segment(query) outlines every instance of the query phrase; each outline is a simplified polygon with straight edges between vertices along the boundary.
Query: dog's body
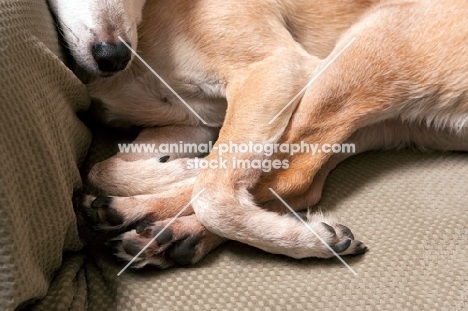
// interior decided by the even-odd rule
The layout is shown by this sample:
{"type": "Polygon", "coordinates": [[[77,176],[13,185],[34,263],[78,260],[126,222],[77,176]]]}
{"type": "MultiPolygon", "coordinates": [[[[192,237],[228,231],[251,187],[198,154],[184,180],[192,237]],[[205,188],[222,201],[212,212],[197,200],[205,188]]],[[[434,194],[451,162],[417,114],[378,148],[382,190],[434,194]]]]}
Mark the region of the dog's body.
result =
{"type": "MultiPolygon", "coordinates": [[[[130,56],[118,49],[119,61],[110,65],[100,52],[108,44],[120,45],[119,36],[138,50],[141,57],[179,93],[206,124],[204,124],[139,61],[133,60],[127,70],[107,78],[93,77],[88,85],[91,95],[102,100],[105,121],[115,125],[159,126],[142,132],[136,143],[199,142],[215,140],[222,125],[216,147],[227,142],[286,143],[307,142],[321,144],[354,142],[358,153],[375,148],[390,148],[414,144],[422,148],[445,150],[468,150],[466,125],[468,121],[468,44],[468,9],[454,1],[318,1],[249,1],[245,0],[229,1],[199,0],[147,1],[140,17],[143,1],[135,2],[131,11],[126,0],[104,2],[87,0],[100,14],[99,22],[76,29],[95,34],[105,33],[105,45],[99,35],[92,37],[74,33],[67,21],[81,16],[67,16],[66,1],[51,1],[52,7],[63,23],[62,29],[72,54],[81,67],[92,73],[107,76],[127,65],[130,56]],[[304,95],[282,110],[329,60],[336,56],[354,36],[357,40],[309,87],[304,95]],[[139,40],[136,37],[136,23],[141,19],[139,40]],[[107,8],[114,3],[120,3],[118,12],[107,8]],[[112,15],[118,16],[119,26],[113,25],[112,15]]],[[[87,204],[96,209],[102,223],[129,230],[120,236],[119,257],[130,260],[193,196],[200,194],[180,218],[169,227],[170,234],[163,235],[135,262],[137,267],[150,263],[162,266],[195,262],[226,238],[240,241],[268,251],[295,257],[329,257],[333,255],[306,226],[294,218],[280,214],[288,211],[269,189],[274,190],[296,210],[305,209],[319,200],[322,186],[329,171],[349,154],[299,154],[285,158],[291,163],[289,169],[263,173],[257,169],[240,169],[230,165],[224,170],[187,168],[187,156],[201,156],[197,153],[173,153],[168,163],[160,163],[159,158],[168,154],[129,155],[119,154],[97,165],[90,174],[90,179],[108,194],[121,197],[101,198],[87,204]],[[140,222],[135,231],[127,226],[134,222],[140,222]],[[112,221],[116,213],[120,221],[112,221]]],[[[354,238],[348,229],[316,215],[308,218],[308,224],[339,254],[358,254],[365,251],[365,246],[354,238]]],[[[263,160],[267,157],[251,153],[242,154],[227,153],[225,159],[263,160]]],[[[215,160],[219,156],[213,151],[206,159],[215,160]]],[[[272,155],[273,159],[282,158],[286,155],[272,155]]]]}

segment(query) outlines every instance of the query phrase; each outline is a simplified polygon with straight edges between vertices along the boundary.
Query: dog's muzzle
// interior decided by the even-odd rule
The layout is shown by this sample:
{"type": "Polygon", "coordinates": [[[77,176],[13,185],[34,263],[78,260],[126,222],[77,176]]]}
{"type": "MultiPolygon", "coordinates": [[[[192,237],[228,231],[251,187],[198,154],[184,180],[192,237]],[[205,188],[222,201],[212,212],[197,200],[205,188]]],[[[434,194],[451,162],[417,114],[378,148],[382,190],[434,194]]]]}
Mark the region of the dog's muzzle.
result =
{"type": "Polygon", "coordinates": [[[117,44],[105,42],[99,42],[94,44],[92,48],[92,54],[98,66],[99,70],[105,73],[114,73],[125,69],[131,58],[131,51],[126,47],[124,43],[117,43],[117,44]]]}

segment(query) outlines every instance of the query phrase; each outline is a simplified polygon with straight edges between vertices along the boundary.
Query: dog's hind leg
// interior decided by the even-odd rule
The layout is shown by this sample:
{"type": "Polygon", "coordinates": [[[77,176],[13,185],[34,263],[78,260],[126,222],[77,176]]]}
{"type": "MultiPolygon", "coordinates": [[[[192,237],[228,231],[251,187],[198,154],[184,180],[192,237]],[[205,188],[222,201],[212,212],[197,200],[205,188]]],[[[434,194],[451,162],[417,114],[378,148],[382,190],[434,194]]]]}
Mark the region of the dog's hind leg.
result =
{"type": "Polygon", "coordinates": [[[88,183],[90,183],[102,193],[106,195],[129,196],[169,191],[175,188],[191,184],[198,173],[199,169],[190,163],[189,158],[204,156],[208,152],[209,142],[214,143],[219,132],[219,128],[177,126],[145,128],[132,144],[127,145],[122,151],[110,158],[94,165],[88,176],[88,183]]]}
{"type": "Polygon", "coordinates": [[[152,222],[128,231],[108,241],[107,245],[113,247],[118,258],[128,261],[132,260],[145,246],[149,245],[139,257],[132,263],[132,268],[140,268],[148,264],[154,265],[165,268],[175,265],[184,265],[196,263],[212,250],[225,241],[226,239],[209,232],[198,220],[194,214],[186,216],[182,216],[174,220],[168,219],[152,222]]]}
{"type": "MultiPolygon", "coordinates": [[[[350,157],[370,150],[393,149],[397,149],[410,147],[425,151],[437,150],[438,151],[468,151],[468,135],[454,135],[453,130],[449,128],[440,129],[423,125],[416,123],[403,122],[399,120],[388,120],[360,129],[349,138],[344,144],[354,146],[353,152],[346,152],[334,153],[330,158],[320,169],[314,177],[311,186],[303,193],[296,196],[286,196],[288,205],[296,211],[301,211],[318,203],[321,199],[323,187],[328,175],[337,165],[350,157]]],[[[256,202],[260,202],[262,207],[272,211],[283,213],[290,212],[285,207],[283,203],[277,200],[273,200],[267,201],[270,195],[268,189],[272,184],[268,182],[271,176],[262,176],[258,184],[251,191],[255,198],[256,202]]]]}

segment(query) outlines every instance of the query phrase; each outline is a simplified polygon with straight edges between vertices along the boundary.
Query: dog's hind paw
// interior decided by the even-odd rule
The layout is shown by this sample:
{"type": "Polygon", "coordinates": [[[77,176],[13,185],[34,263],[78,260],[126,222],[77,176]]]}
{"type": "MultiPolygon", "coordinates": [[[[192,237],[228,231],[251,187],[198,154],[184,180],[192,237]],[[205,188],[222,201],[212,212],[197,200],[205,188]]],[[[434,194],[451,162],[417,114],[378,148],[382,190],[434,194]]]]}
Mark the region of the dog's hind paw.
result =
{"type": "Polygon", "coordinates": [[[195,263],[205,256],[205,255],[225,240],[207,231],[198,221],[194,215],[189,216],[180,217],[168,226],[169,220],[156,222],[151,224],[146,223],[142,223],[132,230],[124,233],[117,237],[110,240],[107,245],[113,248],[116,256],[120,259],[126,261],[134,260],[131,266],[133,268],[141,268],[147,265],[154,265],[161,268],[165,268],[177,265],[187,265],[195,263]]]}
{"type": "Polygon", "coordinates": [[[116,235],[128,230],[128,227],[132,225],[131,221],[126,221],[122,215],[117,210],[112,207],[113,197],[97,197],[90,195],[85,195],[80,198],[80,202],[77,205],[77,213],[80,213],[88,227],[96,231],[105,232],[107,236],[112,234],[116,235]]]}

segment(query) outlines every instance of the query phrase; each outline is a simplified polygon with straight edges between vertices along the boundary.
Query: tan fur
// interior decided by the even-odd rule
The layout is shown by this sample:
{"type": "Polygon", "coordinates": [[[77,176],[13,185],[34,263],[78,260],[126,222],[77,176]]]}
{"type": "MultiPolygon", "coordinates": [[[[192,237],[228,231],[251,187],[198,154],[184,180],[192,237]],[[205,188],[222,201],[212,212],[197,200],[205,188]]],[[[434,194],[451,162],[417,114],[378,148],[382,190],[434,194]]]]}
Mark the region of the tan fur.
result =
{"type": "MultiPolygon", "coordinates": [[[[139,62],[134,60],[127,70],[107,79],[94,77],[89,85],[90,94],[103,102],[106,122],[116,125],[166,126],[170,125],[222,127],[216,146],[229,142],[271,142],[332,144],[348,141],[357,143],[357,153],[376,148],[391,148],[414,144],[421,148],[433,148],[443,150],[468,150],[466,125],[468,121],[468,56],[466,47],[468,40],[468,10],[465,4],[457,0],[383,1],[338,1],[274,0],[254,1],[174,0],[170,1],[148,1],[144,9],[138,45],[140,55],[170,84],[208,124],[204,125],[139,62]],[[269,123],[318,71],[354,37],[356,41],[309,87],[303,97],[299,98],[271,123],[269,123]]],[[[301,258],[310,256],[327,257],[333,256],[303,224],[292,218],[279,214],[287,211],[268,188],[273,189],[298,211],[319,201],[322,186],[329,171],[349,155],[315,154],[298,154],[287,158],[292,166],[267,174],[255,169],[187,170],[185,160],[174,154],[170,163],[160,163],[154,159],[125,161],[115,158],[102,163],[90,175],[92,181],[112,195],[136,196],[132,199],[118,199],[113,207],[130,220],[165,209],[163,217],[171,217],[195,194],[204,191],[192,205],[197,217],[208,230],[220,236],[249,244],[270,252],[301,258]],[[178,200],[167,200],[176,194],[178,200]]],[[[330,223],[336,232],[335,236],[321,224],[328,220],[311,218],[307,222],[333,246],[347,238],[338,225],[330,223]]],[[[250,154],[224,154],[226,159],[264,159],[265,156],[250,154]]],[[[353,254],[363,247],[359,241],[352,240],[351,245],[340,254],[353,254]]],[[[219,155],[212,151],[207,159],[216,159],[219,155]]],[[[145,133],[145,142],[155,139],[145,133]]],[[[209,251],[215,243],[211,243],[203,252],[209,251]]]]}

